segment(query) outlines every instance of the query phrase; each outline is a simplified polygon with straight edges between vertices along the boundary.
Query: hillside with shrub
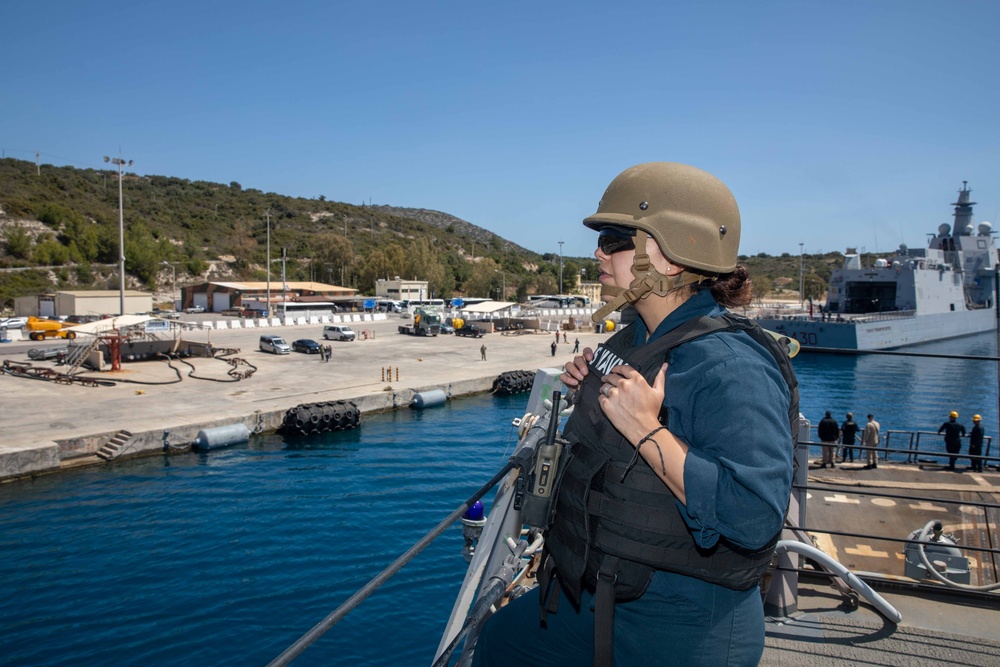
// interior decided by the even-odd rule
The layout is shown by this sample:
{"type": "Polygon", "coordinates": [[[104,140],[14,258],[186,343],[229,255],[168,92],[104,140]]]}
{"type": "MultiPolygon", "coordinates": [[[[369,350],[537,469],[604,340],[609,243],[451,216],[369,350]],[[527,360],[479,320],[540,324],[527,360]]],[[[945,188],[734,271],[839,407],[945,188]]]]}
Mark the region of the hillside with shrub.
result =
{"type": "MultiPolygon", "coordinates": [[[[126,276],[129,287],[156,291],[172,289],[175,275],[178,286],[208,280],[265,280],[269,220],[273,280],[280,277],[282,248],[287,253],[286,276],[289,281],[312,280],[355,288],[370,295],[377,279],[397,276],[427,280],[435,296],[499,296],[504,284],[510,298],[558,291],[559,256],[535,253],[472,223],[439,211],[379,205],[367,206],[267,193],[232,182],[228,184],[125,172],[121,185],[124,212],[126,276]]],[[[118,168],[103,170],[41,164],[7,158],[0,160],[0,303],[9,308],[17,296],[61,289],[118,289],[118,168]]],[[[761,295],[785,288],[798,293],[799,257],[762,255],[740,258],[750,267],[761,295]]],[[[842,256],[837,253],[805,258],[806,293],[818,298],[842,256]]],[[[597,275],[594,258],[563,257],[563,277],[568,290],[582,270],[592,279],[597,275]]]]}

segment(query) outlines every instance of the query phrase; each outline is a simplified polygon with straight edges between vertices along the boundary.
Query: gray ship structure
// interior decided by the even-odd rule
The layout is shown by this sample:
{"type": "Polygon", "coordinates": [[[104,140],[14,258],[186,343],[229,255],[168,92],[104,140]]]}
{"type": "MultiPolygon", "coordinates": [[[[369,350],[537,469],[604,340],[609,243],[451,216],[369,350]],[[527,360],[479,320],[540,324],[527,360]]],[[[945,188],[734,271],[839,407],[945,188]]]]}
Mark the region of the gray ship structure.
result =
{"type": "Polygon", "coordinates": [[[874,266],[863,267],[858,253],[848,249],[843,268],[833,272],[829,285],[827,302],[819,314],[778,317],[763,313],[756,319],[764,328],[795,338],[803,347],[866,350],[890,349],[991,330],[996,327],[997,249],[995,234],[987,221],[974,225],[971,190],[964,181],[954,211],[954,225],[941,224],[924,249],[911,249],[902,244],[893,258],[876,260],[874,266]]]}

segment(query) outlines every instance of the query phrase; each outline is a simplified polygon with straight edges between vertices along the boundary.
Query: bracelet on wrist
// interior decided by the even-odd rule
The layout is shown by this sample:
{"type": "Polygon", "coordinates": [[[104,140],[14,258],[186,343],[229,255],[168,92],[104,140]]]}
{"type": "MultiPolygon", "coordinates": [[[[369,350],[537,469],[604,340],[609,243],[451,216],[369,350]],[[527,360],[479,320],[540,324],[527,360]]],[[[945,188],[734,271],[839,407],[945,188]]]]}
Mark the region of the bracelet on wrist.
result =
{"type": "Polygon", "coordinates": [[[654,429],[641,439],[639,441],[636,445],[636,452],[638,453],[641,447],[645,442],[650,441],[655,445],[660,458],[662,474],[665,476],[667,473],[664,457],[658,441],[652,437],[661,430],[667,430],[666,426],[661,425],[654,429]]]}

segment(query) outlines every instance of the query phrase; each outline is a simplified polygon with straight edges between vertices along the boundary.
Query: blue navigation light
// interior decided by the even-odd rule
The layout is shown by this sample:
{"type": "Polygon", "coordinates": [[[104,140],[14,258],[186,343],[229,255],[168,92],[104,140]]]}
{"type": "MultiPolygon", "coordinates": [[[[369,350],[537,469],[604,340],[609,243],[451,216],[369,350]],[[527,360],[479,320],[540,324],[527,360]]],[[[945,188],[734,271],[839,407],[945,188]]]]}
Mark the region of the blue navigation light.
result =
{"type": "Polygon", "coordinates": [[[484,504],[480,501],[476,501],[463,515],[462,519],[467,519],[475,521],[480,521],[484,519],[485,515],[484,504]]]}

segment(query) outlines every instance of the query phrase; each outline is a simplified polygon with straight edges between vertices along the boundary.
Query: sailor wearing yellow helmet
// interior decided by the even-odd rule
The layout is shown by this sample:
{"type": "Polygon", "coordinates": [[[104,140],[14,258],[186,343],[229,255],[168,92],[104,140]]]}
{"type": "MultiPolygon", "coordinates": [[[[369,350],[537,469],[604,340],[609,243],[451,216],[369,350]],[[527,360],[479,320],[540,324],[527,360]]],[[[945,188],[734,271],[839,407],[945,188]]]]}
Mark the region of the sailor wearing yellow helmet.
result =
{"type": "MultiPolygon", "coordinates": [[[[959,413],[953,410],[949,414],[949,420],[945,422],[939,427],[938,434],[944,433],[944,437],[946,450],[949,454],[959,454],[961,447],[961,437],[966,436],[966,429],[962,424],[957,421],[959,413]]],[[[949,456],[949,463],[946,469],[953,471],[957,470],[955,466],[958,456],[949,456]]]]}
{"type": "Polygon", "coordinates": [[[982,447],[985,433],[981,421],[981,415],[975,414],[972,419],[973,421],[973,426],[969,433],[969,452],[971,459],[971,470],[977,472],[983,472],[983,460],[980,458],[975,458],[982,455],[982,447]]]}

